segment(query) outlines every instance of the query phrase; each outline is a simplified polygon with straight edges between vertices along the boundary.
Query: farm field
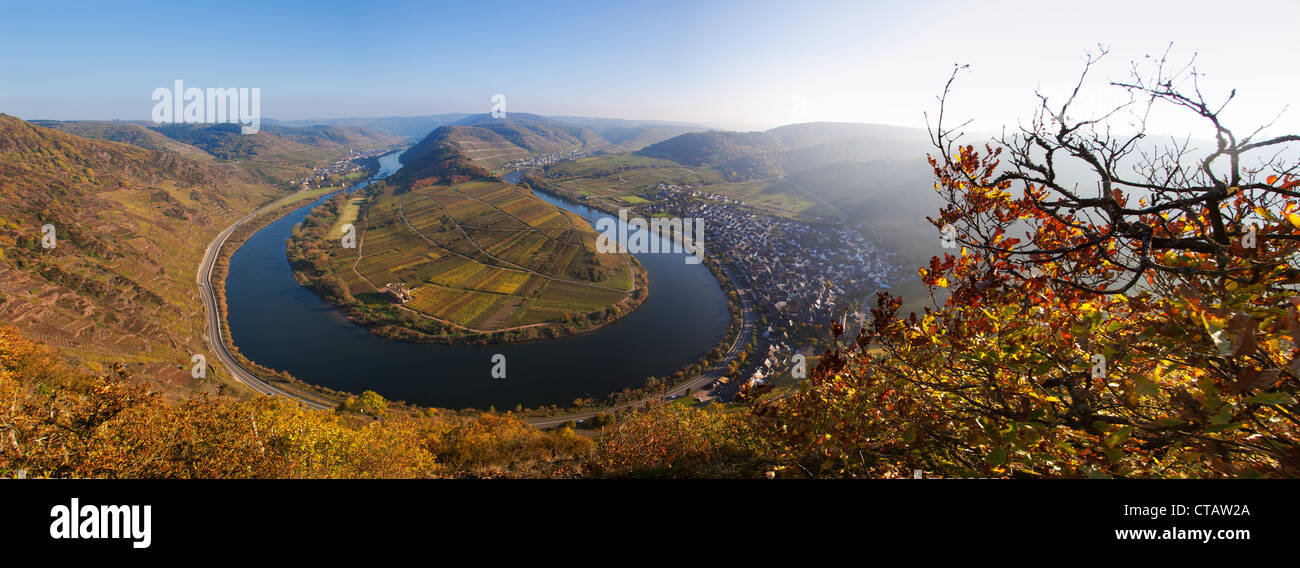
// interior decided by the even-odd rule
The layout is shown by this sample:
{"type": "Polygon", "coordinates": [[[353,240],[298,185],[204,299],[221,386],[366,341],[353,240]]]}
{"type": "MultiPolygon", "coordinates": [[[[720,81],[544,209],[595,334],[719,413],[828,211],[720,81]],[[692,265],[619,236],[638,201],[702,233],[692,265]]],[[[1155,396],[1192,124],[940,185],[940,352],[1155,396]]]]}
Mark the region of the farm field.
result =
{"type": "Polygon", "coordinates": [[[336,221],[332,227],[326,238],[337,239],[342,236],[342,230],[343,226],[350,223],[355,224],[359,214],[360,209],[363,199],[359,197],[353,197],[346,202],[336,221]]]}
{"type": "Polygon", "coordinates": [[[345,221],[358,225],[361,243],[356,251],[335,254],[333,271],[342,277],[353,294],[372,292],[391,283],[402,283],[413,295],[402,307],[477,332],[499,331],[521,326],[569,322],[604,314],[607,308],[624,302],[632,293],[635,280],[629,255],[595,253],[595,232],[584,219],[542,201],[525,188],[492,180],[476,180],[453,185],[442,184],[408,188],[386,188],[362,202],[343,204],[331,234],[345,221]]]}

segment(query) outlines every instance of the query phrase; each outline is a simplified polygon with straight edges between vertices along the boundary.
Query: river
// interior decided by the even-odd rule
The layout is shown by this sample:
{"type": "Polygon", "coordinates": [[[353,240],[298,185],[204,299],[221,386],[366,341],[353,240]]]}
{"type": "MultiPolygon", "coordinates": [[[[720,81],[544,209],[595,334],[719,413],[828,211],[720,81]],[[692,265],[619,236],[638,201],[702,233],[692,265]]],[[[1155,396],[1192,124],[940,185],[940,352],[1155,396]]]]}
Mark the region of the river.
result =
{"type": "MultiPolygon", "coordinates": [[[[532,407],[553,404],[566,405],[578,397],[604,398],[610,392],[643,385],[647,376],[663,377],[702,356],[720,340],[729,320],[725,296],[714,276],[702,265],[686,264],[680,254],[637,254],[649,276],[650,296],[642,307],[612,324],[583,335],[539,342],[481,346],[454,346],[401,342],[375,336],[347,320],[337,309],[293,280],[284,246],[292,228],[328,195],[260,229],[232,257],[226,287],[232,341],[244,355],[264,366],[285,371],[306,382],[355,393],[371,389],[389,399],[445,408],[532,407]],[[506,355],[506,379],[491,378],[493,354],[506,355]]],[[[593,221],[608,214],[540,192],[540,198],[593,221]]],[[[382,157],[376,178],[386,177],[399,169],[398,153],[382,157]]],[[[346,189],[350,192],[370,184],[368,180],[346,189]]]]}

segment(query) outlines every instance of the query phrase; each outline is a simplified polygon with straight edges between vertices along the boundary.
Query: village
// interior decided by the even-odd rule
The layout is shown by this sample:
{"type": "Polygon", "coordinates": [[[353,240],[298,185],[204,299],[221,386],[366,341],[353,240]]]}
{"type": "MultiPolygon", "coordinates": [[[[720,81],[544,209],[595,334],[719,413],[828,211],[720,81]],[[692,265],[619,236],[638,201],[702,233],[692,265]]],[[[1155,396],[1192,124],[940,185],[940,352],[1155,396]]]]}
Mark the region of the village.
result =
{"type": "Polygon", "coordinates": [[[834,320],[844,323],[846,309],[860,320],[859,301],[875,290],[888,289],[891,278],[898,276],[889,252],[882,250],[858,231],[835,225],[817,226],[777,218],[748,209],[742,201],[684,186],[659,183],[654,192],[655,203],[639,209],[644,214],[703,219],[709,251],[731,269],[737,287],[747,291],[768,324],[759,330],[758,353],[752,354],[753,371],[744,374],[742,383],[761,384],[785,371],[805,334],[812,330],[821,331],[834,320]]]}
{"type": "Polygon", "coordinates": [[[314,187],[327,187],[342,177],[361,170],[363,161],[367,158],[374,158],[387,153],[387,150],[375,151],[362,153],[351,149],[347,155],[328,166],[321,168],[316,168],[313,172],[302,177],[291,181],[290,184],[301,190],[308,190],[314,187]]]}
{"type": "Polygon", "coordinates": [[[575,150],[564,150],[562,151],[552,152],[514,160],[507,162],[501,166],[502,171],[526,168],[542,168],[563,161],[570,160],[574,160],[591,156],[596,154],[575,150]]]}

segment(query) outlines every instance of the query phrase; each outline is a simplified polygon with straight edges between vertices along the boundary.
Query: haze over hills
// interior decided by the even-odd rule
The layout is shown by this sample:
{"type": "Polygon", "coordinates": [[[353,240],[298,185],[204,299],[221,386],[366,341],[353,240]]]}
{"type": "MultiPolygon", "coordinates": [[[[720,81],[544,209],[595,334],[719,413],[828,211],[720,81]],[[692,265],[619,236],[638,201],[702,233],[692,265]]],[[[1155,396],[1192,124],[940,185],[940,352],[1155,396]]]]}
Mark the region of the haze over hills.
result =
{"type": "Polygon", "coordinates": [[[708,130],[706,126],[700,124],[666,121],[615,119],[566,116],[551,116],[552,120],[587,128],[604,138],[610,144],[603,150],[612,153],[635,151],[655,143],[689,132],[708,130]]]}
{"type": "Polygon", "coordinates": [[[731,182],[777,176],[841,161],[866,161],[923,157],[930,149],[928,138],[923,130],[881,125],[844,123],[803,123],[783,126],[760,132],[713,131],[684,134],[649,146],[639,151],[639,155],[672,160],[686,165],[715,167],[731,182]]]}
{"type": "Polygon", "coordinates": [[[540,154],[569,150],[592,151],[607,146],[608,142],[596,133],[586,128],[566,124],[541,116],[524,113],[509,113],[503,118],[495,118],[487,114],[470,115],[447,127],[441,127],[430,136],[443,136],[458,143],[467,156],[486,167],[492,168],[504,162],[540,154]]]}
{"type": "Polygon", "coordinates": [[[470,115],[467,113],[446,113],[433,115],[402,117],[360,117],[288,120],[284,121],[269,119],[263,123],[284,126],[307,127],[320,125],[357,128],[380,132],[414,142],[424,138],[437,127],[453,123],[470,115]]]}

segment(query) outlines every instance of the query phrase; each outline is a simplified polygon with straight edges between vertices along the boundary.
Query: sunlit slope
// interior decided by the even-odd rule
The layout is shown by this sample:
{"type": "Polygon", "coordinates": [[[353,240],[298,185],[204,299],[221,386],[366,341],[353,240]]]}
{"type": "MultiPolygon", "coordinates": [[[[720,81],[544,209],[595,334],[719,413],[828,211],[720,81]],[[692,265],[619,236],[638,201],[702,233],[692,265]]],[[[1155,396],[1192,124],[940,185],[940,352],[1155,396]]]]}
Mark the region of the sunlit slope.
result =
{"type": "Polygon", "coordinates": [[[210,239],[228,224],[278,193],[271,186],[250,183],[241,175],[182,157],[172,152],[149,150],[121,143],[87,139],[0,115],[0,313],[0,321],[18,326],[35,338],[58,347],[73,359],[93,366],[122,361],[152,370],[143,374],[182,390],[193,387],[188,371],[190,355],[203,352],[201,306],[195,281],[195,269],[210,239]],[[56,247],[42,248],[42,225],[53,225],[56,247]]]}

